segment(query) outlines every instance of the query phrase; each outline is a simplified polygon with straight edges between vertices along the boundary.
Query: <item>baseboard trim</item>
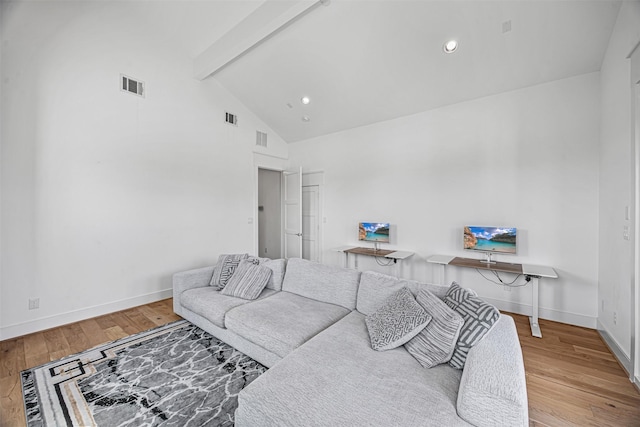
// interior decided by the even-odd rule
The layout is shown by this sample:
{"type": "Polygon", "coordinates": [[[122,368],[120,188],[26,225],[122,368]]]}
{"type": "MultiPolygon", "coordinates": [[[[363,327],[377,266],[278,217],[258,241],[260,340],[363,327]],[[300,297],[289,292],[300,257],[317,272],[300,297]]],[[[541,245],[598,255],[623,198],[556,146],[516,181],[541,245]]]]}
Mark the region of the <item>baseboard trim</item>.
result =
{"type": "Polygon", "coordinates": [[[32,320],[27,322],[19,323],[0,328],[0,341],[9,339],[49,329],[71,323],[99,316],[166,299],[172,297],[172,289],[167,289],[131,298],[85,308],[32,320]]]}
{"type": "Polygon", "coordinates": [[[597,330],[605,343],[609,348],[616,358],[632,382],[637,383],[634,385],[638,386],[637,381],[633,381],[631,374],[632,368],[632,364],[630,358],[622,349],[612,336],[609,334],[600,321],[598,321],[598,326],[597,330]]]}
{"type": "MultiPolygon", "coordinates": [[[[550,309],[542,308],[540,306],[538,314],[539,318],[592,329],[597,329],[597,317],[593,317],[550,309]]],[[[499,300],[490,298],[482,297],[482,299],[490,303],[500,310],[523,315],[531,316],[532,310],[531,305],[527,305],[515,302],[499,300]]]]}

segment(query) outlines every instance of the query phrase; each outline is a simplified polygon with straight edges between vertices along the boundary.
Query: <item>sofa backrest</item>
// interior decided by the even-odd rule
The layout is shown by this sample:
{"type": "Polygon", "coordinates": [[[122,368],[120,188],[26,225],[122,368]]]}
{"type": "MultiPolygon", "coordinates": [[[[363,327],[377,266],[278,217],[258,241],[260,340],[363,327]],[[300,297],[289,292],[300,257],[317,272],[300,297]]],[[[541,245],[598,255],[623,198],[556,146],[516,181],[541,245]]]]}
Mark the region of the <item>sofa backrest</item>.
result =
{"type": "Polygon", "coordinates": [[[361,313],[367,315],[373,314],[383,303],[388,297],[399,290],[403,287],[408,287],[412,292],[415,297],[421,289],[425,288],[437,296],[442,299],[445,295],[449,287],[440,285],[429,284],[425,284],[412,280],[400,279],[384,274],[371,271],[362,272],[360,283],[358,290],[356,309],[361,313]]]}
{"type": "Polygon", "coordinates": [[[298,258],[292,258],[287,261],[287,265],[283,283],[282,290],[320,301],[342,306],[350,310],[355,309],[359,282],[361,273],[357,270],[322,264],[298,258]]]}

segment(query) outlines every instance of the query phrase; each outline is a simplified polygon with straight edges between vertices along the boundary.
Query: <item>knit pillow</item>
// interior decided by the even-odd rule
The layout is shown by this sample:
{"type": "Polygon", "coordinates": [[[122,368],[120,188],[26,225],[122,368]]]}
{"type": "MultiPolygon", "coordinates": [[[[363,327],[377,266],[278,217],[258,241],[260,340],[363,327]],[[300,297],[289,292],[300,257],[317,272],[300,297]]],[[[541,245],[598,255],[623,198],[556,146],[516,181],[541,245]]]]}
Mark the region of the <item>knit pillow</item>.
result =
{"type": "Polygon", "coordinates": [[[271,268],[256,264],[248,260],[241,260],[235,272],[221,292],[222,295],[233,296],[245,299],[253,300],[257,298],[266,286],[272,273],[271,268]]]}
{"type": "Polygon", "coordinates": [[[428,314],[432,316],[431,322],[417,335],[404,345],[407,350],[424,368],[430,368],[439,364],[445,363],[450,360],[456,346],[458,340],[459,334],[464,322],[462,317],[448,306],[440,299],[426,289],[422,289],[418,294],[416,300],[428,314]]]}
{"type": "Polygon", "coordinates": [[[214,287],[218,290],[222,290],[234,273],[240,261],[247,258],[248,254],[223,254],[219,256],[218,261],[214,269],[212,278],[209,285],[214,287]]]}
{"type": "Polygon", "coordinates": [[[429,322],[431,318],[417,302],[408,288],[403,287],[386,299],[382,306],[373,313],[365,318],[365,322],[368,330],[371,342],[372,348],[376,350],[381,351],[392,349],[401,346],[421,331],[429,322]]]}
{"type": "Polygon", "coordinates": [[[453,282],[444,299],[445,304],[461,315],[464,321],[454,352],[449,362],[450,366],[459,369],[463,368],[469,351],[473,346],[480,342],[483,337],[488,333],[499,318],[500,314],[496,308],[477,297],[468,290],[460,287],[457,283],[453,282]]]}

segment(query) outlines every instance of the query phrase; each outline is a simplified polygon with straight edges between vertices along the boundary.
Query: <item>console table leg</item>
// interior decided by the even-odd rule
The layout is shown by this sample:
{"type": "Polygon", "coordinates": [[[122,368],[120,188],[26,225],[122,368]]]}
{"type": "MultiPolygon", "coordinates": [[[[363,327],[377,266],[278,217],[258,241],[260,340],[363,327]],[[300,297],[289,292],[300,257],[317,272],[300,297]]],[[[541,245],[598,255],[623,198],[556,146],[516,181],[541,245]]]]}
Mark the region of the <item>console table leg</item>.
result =
{"type": "Polygon", "coordinates": [[[538,313],[539,297],[538,289],[539,287],[539,278],[532,275],[532,315],[529,319],[531,328],[532,335],[535,337],[542,338],[542,334],[539,325],[538,313]]]}

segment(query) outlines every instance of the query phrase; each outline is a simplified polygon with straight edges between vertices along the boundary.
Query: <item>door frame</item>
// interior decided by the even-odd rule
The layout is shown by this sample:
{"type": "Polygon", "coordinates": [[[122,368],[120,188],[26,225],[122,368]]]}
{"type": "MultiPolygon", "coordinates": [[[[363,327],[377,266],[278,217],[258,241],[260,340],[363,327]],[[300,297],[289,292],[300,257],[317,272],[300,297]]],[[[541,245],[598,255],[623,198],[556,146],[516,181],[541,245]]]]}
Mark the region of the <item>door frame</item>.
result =
{"type": "Polygon", "coordinates": [[[630,87],[632,99],[631,106],[632,135],[631,148],[631,209],[632,213],[631,254],[631,318],[630,379],[640,390],[640,262],[639,258],[640,254],[640,42],[638,42],[628,56],[631,61],[630,72],[631,76],[630,87]]]}
{"type": "MultiPolygon", "coordinates": [[[[269,170],[281,173],[285,171],[289,161],[279,157],[258,153],[254,153],[254,179],[253,212],[253,217],[249,219],[252,221],[253,229],[253,254],[259,254],[259,226],[258,221],[259,213],[259,169],[269,170]]],[[[281,237],[281,252],[280,257],[282,257],[283,246],[282,235],[281,237]]],[[[282,218],[281,220],[281,228],[282,226],[282,218]]]]}

